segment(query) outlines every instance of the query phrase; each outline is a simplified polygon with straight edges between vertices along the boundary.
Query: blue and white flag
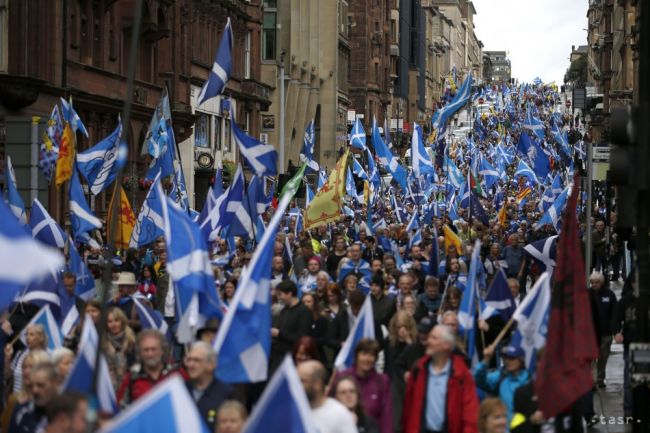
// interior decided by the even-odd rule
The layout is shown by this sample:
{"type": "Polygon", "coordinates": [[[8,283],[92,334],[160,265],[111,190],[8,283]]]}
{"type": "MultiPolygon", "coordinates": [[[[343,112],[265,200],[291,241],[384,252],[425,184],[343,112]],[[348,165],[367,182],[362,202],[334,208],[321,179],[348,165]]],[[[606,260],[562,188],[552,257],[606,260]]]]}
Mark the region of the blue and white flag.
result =
{"type": "Polygon", "coordinates": [[[75,294],[85,300],[93,299],[96,295],[95,284],[94,278],[88,267],[72,242],[69,245],[69,268],[76,276],[76,281],[75,294]]]}
{"type": "Polygon", "coordinates": [[[541,219],[537,223],[535,226],[535,229],[541,228],[543,225],[549,224],[553,226],[558,233],[560,229],[560,218],[569,196],[571,187],[566,187],[562,192],[555,200],[554,202],[543,215],[541,219]]]}
{"type": "Polygon", "coordinates": [[[108,136],[92,147],[83,152],[76,154],[77,166],[79,170],[88,183],[91,191],[95,196],[107,188],[115,179],[119,171],[127,161],[128,149],[127,144],[120,140],[122,129],[121,119],[118,119],[118,124],[115,130],[108,136]]]}
{"type": "Polygon", "coordinates": [[[253,174],[249,182],[248,189],[242,200],[242,204],[238,208],[234,209],[234,217],[229,225],[228,232],[229,236],[243,236],[249,239],[255,239],[256,231],[255,225],[258,215],[264,212],[266,208],[262,182],[264,181],[253,174]]]}
{"type": "Polygon", "coordinates": [[[150,163],[145,176],[147,180],[152,180],[160,173],[161,178],[165,178],[170,175],[174,174],[175,144],[174,132],[169,121],[161,117],[153,128],[151,137],[148,140],[149,153],[152,159],[150,163]],[[152,156],[154,152],[158,156],[152,156]]]}
{"type": "Polygon", "coordinates": [[[420,227],[417,210],[414,210],[412,215],[407,225],[406,230],[410,232],[416,230],[420,227]]]}
{"type": "Polygon", "coordinates": [[[522,132],[518,143],[517,150],[528,157],[535,174],[540,179],[545,179],[550,171],[550,162],[547,156],[541,148],[537,144],[532,141],[526,132],[522,132]]]}
{"type": "Polygon", "coordinates": [[[517,167],[516,171],[513,176],[515,180],[516,179],[521,176],[525,177],[534,183],[539,183],[536,175],[534,171],[522,160],[520,160],[517,167]]]}
{"type": "Polygon", "coordinates": [[[319,171],[317,187],[317,191],[318,191],[326,184],[328,180],[326,172],[324,170],[320,170],[322,171],[319,171]]]}
{"type": "Polygon", "coordinates": [[[6,156],[5,183],[7,184],[8,196],[8,203],[11,210],[20,223],[20,224],[25,225],[27,224],[26,213],[23,199],[18,191],[14,170],[11,161],[11,156],[6,156]]]}
{"type": "Polygon", "coordinates": [[[500,177],[499,173],[487,160],[482,154],[480,160],[479,170],[479,174],[483,176],[486,185],[489,190],[499,181],[500,177]]]}
{"type": "Polygon", "coordinates": [[[303,144],[299,155],[301,163],[305,164],[306,162],[307,166],[304,173],[318,172],[320,168],[318,163],[314,159],[314,149],[316,137],[315,138],[314,120],[312,119],[307,126],[304,136],[303,140],[303,144]]]}
{"type": "Polygon", "coordinates": [[[242,168],[238,167],[229,187],[217,201],[205,220],[200,223],[200,228],[205,239],[212,241],[218,236],[221,229],[229,226],[236,216],[237,212],[246,212],[243,207],[245,182],[242,168]]]}
{"type": "Polygon", "coordinates": [[[510,152],[510,148],[505,148],[501,143],[496,146],[496,151],[498,158],[502,160],[503,161],[505,165],[509,165],[513,163],[514,161],[514,155],[510,152]]]}
{"type": "Polygon", "coordinates": [[[185,178],[181,163],[177,160],[175,162],[174,179],[172,183],[172,187],[169,193],[169,197],[183,209],[187,211],[189,207],[189,198],[185,182],[185,178]]]}
{"type": "Polygon", "coordinates": [[[431,159],[424,146],[422,138],[422,131],[420,126],[414,122],[413,127],[413,131],[411,143],[411,163],[413,172],[417,178],[428,175],[434,175],[435,171],[431,159]]]}
{"type": "Polygon", "coordinates": [[[271,297],[270,293],[271,277],[271,266],[278,227],[294,194],[285,193],[254,252],[248,266],[244,268],[234,297],[219,328],[213,347],[218,354],[217,368],[215,373],[218,378],[229,383],[246,383],[259,382],[267,379],[271,342],[270,332],[271,324],[271,297]]]}
{"type": "Polygon", "coordinates": [[[360,149],[360,150],[364,151],[367,149],[366,142],[366,134],[360,119],[358,118],[354,122],[350,135],[350,145],[354,148],[360,149]]]}
{"type": "Polygon", "coordinates": [[[468,102],[471,94],[472,80],[471,74],[468,74],[463,83],[450,103],[435,112],[432,118],[432,130],[437,130],[444,126],[449,118],[452,116],[468,102]]]}
{"type": "Polygon", "coordinates": [[[372,275],[372,271],[368,262],[362,259],[361,258],[357,264],[350,259],[341,262],[339,272],[338,278],[338,282],[342,282],[346,276],[352,273],[356,274],[363,278],[369,279],[372,275]]]}
{"type": "Polygon", "coordinates": [[[334,366],[337,370],[341,370],[352,367],[354,360],[354,356],[355,348],[358,342],[363,339],[375,339],[375,335],[374,320],[371,296],[367,295],[365,300],[344,343],[335,360],[334,366]]]}
{"type": "Polygon", "coordinates": [[[357,195],[356,186],[350,168],[348,167],[346,174],[346,180],[345,187],[347,195],[355,199],[356,199],[357,195]]]}
{"type": "Polygon", "coordinates": [[[93,383],[95,372],[99,339],[98,335],[93,322],[90,316],[86,316],[84,323],[78,351],[78,355],[62,387],[63,390],[80,392],[89,395],[95,395],[98,401],[99,409],[103,412],[111,414],[118,411],[117,401],[109,372],[107,363],[104,355],[99,355],[99,366],[98,379],[96,389],[93,383]]]}
{"type": "Polygon", "coordinates": [[[476,356],[475,333],[476,333],[475,316],[477,309],[479,275],[483,265],[480,261],[480,255],[481,243],[478,239],[474,245],[472,253],[466,287],[464,291],[458,313],[459,333],[467,343],[467,356],[473,363],[476,356]]]}
{"type": "Polygon", "coordinates": [[[554,178],[551,186],[551,190],[554,197],[556,197],[560,194],[561,194],[564,187],[560,174],[558,172],[554,178]]]}
{"type": "Polygon", "coordinates": [[[50,246],[60,248],[64,248],[68,236],[66,233],[50,215],[37,198],[33,200],[29,223],[34,239],[38,240],[50,246]]]}
{"type": "Polygon", "coordinates": [[[423,240],[421,228],[420,229],[416,229],[418,230],[411,236],[410,234],[408,245],[409,249],[410,249],[414,246],[419,245],[421,244],[423,240]]]}
{"type": "Polygon", "coordinates": [[[42,281],[58,271],[64,265],[64,258],[59,251],[33,239],[28,230],[17,221],[4,200],[0,200],[0,255],[0,310],[5,308],[14,301],[15,296],[28,285],[42,281]]]}
{"type": "Polygon", "coordinates": [[[352,170],[353,170],[354,175],[355,175],[360,179],[365,180],[369,180],[369,176],[368,175],[363,168],[356,158],[352,158],[353,162],[352,170]]]}
{"type": "Polygon", "coordinates": [[[407,174],[404,168],[399,163],[392,153],[384,143],[377,126],[376,119],[373,121],[372,136],[373,144],[377,157],[386,170],[392,174],[393,178],[400,186],[403,192],[406,194],[408,193],[407,174]]]}
{"type": "Polygon", "coordinates": [[[222,93],[230,77],[232,69],[233,34],[230,19],[228,17],[227,22],[218,47],[213,65],[207,80],[204,84],[197,98],[198,102],[198,106],[202,105],[205,101],[217,96],[222,93]]]}
{"type": "Polygon", "coordinates": [[[541,121],[533,116],[532,111],[529,110],[527,114],[526,120],[524,122],[522,126],[527,129],[531,130],[540,140],[543,140],[545,136],[544,125],[541,121]]]}
{"type": "Polygon", "coordinates": [[[551,290],[550,283],[551,279],[550,274],[544,272],[538,279],[532,288],[520,304],[513,315],[513,319],[517,321],[517,328],[510,341],[510,344],[521,347],[525,353],[525,361],[527,369],[531,372],[535,372],[536,362],[536,354],[538,350],[545,346],[547,334],[547,324],[550,311],[551,290]]]}
{"type": "Polygon", "coordinates": [[[218,199],[222,196],[224,192],[223,187],[223,169],[221,166],[221,162],[219,162],[217,168],[214,179],[214,182],[212,186],[208,191],[204,205],[198,218],[196,223],[202,224],[205,220],[210,212],[217,204],[218,199]]]}
{"type": "Polygon", "coordinates": [[[481,310],[480,315],[481,320],[485,320],[495,314],[499,314],[503,321],[507,323],[510,319],[515,311],[516,305],[509,287],[506,275],[503,269],[499,268],[496,273],[487,292],[484,302],[486,308],[481,310]]]}
{"type": "Polygon", "coordinates": [[[69,122],[72,129],[75,133],[79,130],[87,139],[89,136],[88,131],[77,113],[74,109],[72,105],[72,100],[69,102],[64,99],[65,98],[60,98],[62,107],[62,112],[63,118],[69,122]]]}
{"type": "Polygon", "coordinates": [[[102,223],[92,212],[87,202],[81,185],[76,167],[73,167],[73,173],[70,181],[69,192],[70,219],[73,231],[73,238],[77,241],[86,243],[88,239],[87,233],[102,227],[102,223]]]}
{"type": "Polygon", "coordinates": [[[554,235],[549,237],[532,242],[524,247],[525,252],[531,256],[539,265],[542,272],[547,272],[552,276],[555,265],[556,267],[557,243],[558,236],[554,235]]]}
{"type": "Polygon", "coordinates": [[[451,159],[445,154],[444,161],[444,169],[447,173],[447,176],[450,183],[455,189],[459,189],[464,181],[464,177],[461,171],[451,159]]]}
{"type": "Polygon", "coordinates": [[[47,338],[47,349],[51,351],[58,348],[63,347],[63,343],[64,337],[52,312],[49,304],[45,304],[38,312],[28,323],[19,335],[20,335],[20,339],[26,346],[27,342],[26,338],[27,336],[27,328],[32,325],[39,325],[43,326],[44,332],[47,338]]]}
{"type": "Polygon", "coordinates": [[[141,325],[142,329],[157,329],[162,335],[167,335],[168,325],[164,318],[160,312],[151,308],[141,300],[141,296],[136,295],[132,296],[132,297],[141,325]]]}
{"type": "Polygon", "coordinates": [[[369,149],[367,149],[368,167],[368,175],[370,184],[377,188],[381,187],[381,181],[378,170],[377,170],[373,156],[369,149]]]}
{"type": "Polygon", "coordinates": [[[167,270],[173,282],[178,321],[177,340],[183,344],[192,341],[196,330],[208,319],[212,317],[222,317],[223,309],[215,288],[215,282],[207,245],[197,224],[192,221],[187,213],[180,208],[170,199],[164,196],[162,188],[158,183],[158,195],[162,203],[162,212],[168,259],[167,270]]]}
{"type": "Polygon", "coordinates": [[[306,201],[305,208],[307,208],[313,199],[315,195],[315,194],[311,188],[310,188],[308,183],[305,182],[305,195],[306,201]]]}
{"type": "Polygon", "coordinates": [[[319,433],[314,425],[312,412],[303,387],[293,362],[290,356],[286,356],[265,388],[263,393],[243,428],[241,433],[256,433],[260,432],[271,433],[319,433]]]}
{"type": "Polygon", "coordinates": [[[152,243],[159,237],[164,235],[164,224],[162,216],[162,201],[159,195],[160,176],[158,175],[154,180],[143,203],[134,227],[130,241],[130,247],[137,248],[152,243]]]}
{"type": "Polygon", "coordinates": [[[552,186],[547,186],[544,191],[544,193],[539,201],[538,206],[538,210],[541,212],[546,212],[550,206],[554,203],[555,199],[555,194],[553,194],[552,186]]]}
{"type": "Polygon", "coordinates": [[[193,398],[190,394],[182,378],[178,375],[174,374],[165,379],[109,422],[98,433],[211,433],[201,415],[193,398]]]}
{"type": "Polygon", "coordinates": [[[231,126],[233,133],[233,137],[238,146],[241,155],[256,175],[261,177],[266,176],[274,176],[278,174],[277,166],[278,162],[278,154],[273,145],[265,144],[250,136],[239,129],[235,120],[234,111],[231,111],[231,126]]]}
{"type": "MultiPolygon", "coordinates": [[[[22,287],[23,289],[13,300],[16,302],[33,304],[39,307],[42,307],[49,304],[56,318],[60,317],[61,305],[61,300],[60,293],[65,290],[62,285],[59,268],[38,279],[35,279],[22,287]]],[[[40,248],[43,245],[39,244],[40,248]]]]}

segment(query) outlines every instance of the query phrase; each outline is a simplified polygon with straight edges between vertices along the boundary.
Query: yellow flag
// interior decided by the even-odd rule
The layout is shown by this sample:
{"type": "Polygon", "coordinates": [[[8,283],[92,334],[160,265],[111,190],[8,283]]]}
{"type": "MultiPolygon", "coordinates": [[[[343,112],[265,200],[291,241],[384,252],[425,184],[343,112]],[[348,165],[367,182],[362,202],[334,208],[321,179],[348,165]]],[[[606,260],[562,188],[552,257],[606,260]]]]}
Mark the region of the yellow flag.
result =
{"type": "Polygon", "coordinates": [[[58,188],[67,180],[71,178],[72,174],[73,165],[75,158],[75,135],[70,125],[67,121],[64,127],[59,150],[59,154],[56,166],[55,179],[55,184],[58,188]]]}
{"type": "Polygon", "coordinates": [[[498,220],[501,225],[504,226],[506,222],[507,213],[506,212],[506,203],[504,203],[498,213],[498,220]]]}
{"type": "Polygon", "coordinates": [[[318,227],[340,219],[341,207],[342,198],[345,192],[345,186],[346,172],[348,161],[349,149],[339,160],[334,170],[331,172],[327,182],[316,194],[314,198],[304,212],[304,226],[305,230],[318,227]]]}
{"type": "Polygon", "coordinates": [[[129,243],[136,222],[136,218],[133,212],[125,192],[120,184],[117,189],[116,192],[111,200],[109,207],[107,226],[107,238],[111,239],[112,234],[110,232],[111,220],[113,213],[113,208],[115,201],[115,195],[119,194],[120,198],[119,203],[119,207],[114,211],[118,212],[115,239],[115,248],[120,248],[125,249],[129,247],[129,243]]]}
{"type": "Polygon", "coordinates": [[[447,251],[449,246],[454,245],[459,255],[462,255],[462,241],[447,225],[443,225],[443,232],[445,243],[445,251],[447,251]]]}

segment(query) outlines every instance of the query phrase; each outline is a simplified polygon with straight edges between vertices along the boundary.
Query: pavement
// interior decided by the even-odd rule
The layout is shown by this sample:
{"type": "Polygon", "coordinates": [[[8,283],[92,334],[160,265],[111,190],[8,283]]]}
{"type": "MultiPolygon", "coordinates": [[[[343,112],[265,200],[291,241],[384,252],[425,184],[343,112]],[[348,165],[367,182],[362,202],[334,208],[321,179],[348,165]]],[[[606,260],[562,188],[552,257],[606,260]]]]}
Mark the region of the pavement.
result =
{"type": "MultiPolygon", "coordinates": [[[[623,374],[624,370],[623,349],[623,345],[614,343],[611,348],[611,352],[606,369],[606,378],[605,382],[606,386],[604,389],[598,389],[594,396],[594,407],[596,414],[600,417],[598,421],[589,431],[593,432],[612,433],[632,432],[632,428],[630,424],[626,422],[624,415],[623,404],[623,374]]],[[[620,300],[622,287],[622,283],[612,283],[612,289],[620,300]]]]}

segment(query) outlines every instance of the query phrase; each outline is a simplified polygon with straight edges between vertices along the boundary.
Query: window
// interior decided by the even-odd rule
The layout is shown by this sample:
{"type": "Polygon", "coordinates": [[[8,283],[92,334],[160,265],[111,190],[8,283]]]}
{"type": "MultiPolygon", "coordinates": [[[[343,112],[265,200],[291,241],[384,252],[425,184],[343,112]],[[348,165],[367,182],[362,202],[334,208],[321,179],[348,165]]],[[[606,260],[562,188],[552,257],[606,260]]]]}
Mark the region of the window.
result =
{"type": "Polygon", "coordinates": [[[197,112],[197,119],[194,134],[195,142],[195,146],[204,147],[210,147],[210,122],[211,118],[208,114],[197,112]]]}
{"type": "Polygon", "coordinates": [[[244,128],[245,126],[245,132],[248,134],[250,134],[250,113],[249,111],[245,111],[245,123],[244,128]]]}
{"type": "Polygon", "coordinates": [[[222,124],[223,118],[215,115],[214,120],[214,145],[216,150],[221,150],[222,146],[222,124]]]}
{"type": "Polygon", "coordinates": [[[231,124],[229,119],[227,119],[224,123],[224,128],[225,132],[223,144],[222,149],[225,152],[230,152],[231,130],[231,124]]]}
{"type": "Polygon", "coordinates": [[[265,10],[263,20],[262,49],[262,56],[263,60],[275,60],[277,55],[277,38],[276,34],[277,30],[276,28],[277,12],[275,9],[269,10],[271,6],[267,6],[267,4],[271,4],[275,5],[276,1],[267,1],[265,4],[265,10]]]}
{"type": "Polygon", "coordinates": [[[250,31],[245,34],[244,49],[244,78],[246,79],[250,78],[251,70],[251,33],[250,31]]]}
{"type": "Polygon", "coordinates": [[[397,27],[396,20],[392,19],[390,24],[391,40],[393,43],[397,42],[397,27]]]}

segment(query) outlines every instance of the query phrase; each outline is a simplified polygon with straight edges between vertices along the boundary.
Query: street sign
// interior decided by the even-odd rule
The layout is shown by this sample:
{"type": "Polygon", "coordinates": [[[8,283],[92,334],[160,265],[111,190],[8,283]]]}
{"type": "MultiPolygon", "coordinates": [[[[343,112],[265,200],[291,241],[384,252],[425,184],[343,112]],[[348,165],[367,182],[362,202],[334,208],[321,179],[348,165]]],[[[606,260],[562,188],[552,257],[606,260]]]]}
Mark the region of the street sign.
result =
{"type": "Polygon", "coordinates": [[[609,146],[594,146],[593,149],[593,161],[607,162],[610,158],[611,147],[609,146]]]}
{"type": "Polygon", "coordinates": [[[571,107],[571,100],[567,100],[565,104],[567,108],[571,107]]]}

